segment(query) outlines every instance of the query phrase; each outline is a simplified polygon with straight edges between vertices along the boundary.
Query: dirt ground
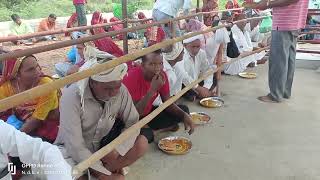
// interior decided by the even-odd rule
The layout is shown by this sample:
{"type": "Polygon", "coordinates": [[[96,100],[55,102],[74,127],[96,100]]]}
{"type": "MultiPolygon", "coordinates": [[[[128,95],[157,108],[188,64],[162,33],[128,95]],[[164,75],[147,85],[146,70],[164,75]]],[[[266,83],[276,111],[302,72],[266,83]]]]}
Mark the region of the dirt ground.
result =
{"type": "MultiPolygon", "coordinates": [[[[55,74],[54,68],[54,64],[65,61],[66,55],[68,51],[69,51],[71,47],[66,47],[64,48],[58,49],[41,53],[35,54],[44,73],[48,75],[52,75],[55,74]]],[[[59,41],[47,41],[39,42],[35,44],[30,46],[22,45],[16,46],[18,45],[14,45],[11,43],[3,43],[3,46],[5,50],[6,50],[26,49],[35,47],[42,46],[59,42],[66,40],[69,40],[69,38],[63,37],[59,37],[59,41]]],[[[143,41],[141,40],[129,40],[129,53],[132,53],[142,48],[143,46],[143,41]]],[[[122,50],[123,41],[121,40],[115,40],[115,42],[122,50]]]]}

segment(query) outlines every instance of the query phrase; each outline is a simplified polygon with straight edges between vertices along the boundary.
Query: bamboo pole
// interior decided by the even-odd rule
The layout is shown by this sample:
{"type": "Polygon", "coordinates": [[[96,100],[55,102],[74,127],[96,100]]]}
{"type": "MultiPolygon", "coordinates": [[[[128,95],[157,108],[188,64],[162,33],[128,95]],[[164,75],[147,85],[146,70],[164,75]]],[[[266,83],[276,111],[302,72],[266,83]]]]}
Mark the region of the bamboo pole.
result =
{"type": "Polygon", "coordinates": [[[320,40],[298,40],[298,42],[305,43],[316,44],[320,44],[320,40]]]}
{"type": "Polygon", "coordinates": [[[320,31],[313,31],[309,32],[301,32],[301,34],[306,34],[304,35],[311,34],[320,34],[320,31]]]}
{"type": "MultiPolygon", "coordinates": [[[[122,0],[122,18],[124,21],[123,27],[126,28],[128,27],[128,23],[126,19],[128,18],[127,9],[127,0],[122,0]]],[[[124,54],[128,54],[128,38],[127,34],[128,36],[127,32],[124,32],[123,35],[124,35],[123,40],[123,48],[124,54]]]]}
{"type": "Polygon", "coordinates": [[[162,104],[148,115],[127,129],[123,132],[115,139],[110,143],[94,153],[87,159],[86,160],[81,162],[73,168],[72,173],[79,176],[82,172],[105,156],[107,154],[111,152],[114,148],[122,143],[138,130],[140,129],[148,123],[160,113],[176,101],[189,90],[214,73],[216,71],[210,70],[197,80],[188,85],[184,88],[178,93],[174,96],[173,96],[162,104]]]}
{"type": "Polygon", "coordinates": [[[305,53],[318,54],[320,54],[320,51],[309,50],[301,49],[297,49],[296,51],[298,52],[305,53]]]}
{"type": "MultiPolygon", "coordinates": [[[[120,21],[116,22],[99,24],[94,25],[77,27],[69,28],[62,28],[64,29],[50,31],[38,32],[22,35],[16,36],[0,37],[0,43],[3,42],[20,40],[24,39],[28,39],[30,38],[44,36],[48,35],[61,34],[61,33],[77,31],[86,30],[100,27],[109,26],[115,25],[123,23],[123,21],[120,21]]],[[[203,13],[198,13],[194,15],[184,16],[183,16],[176,18],[171,19],[174,21],[176,20],[180,20],[185,18],[189,18],[188,19],[199,15],[203,13]]],[[[128,22],[133,23],[144,21],[148,21],[148,19],[143,19],[145,20],[128,20],[128,22]]],[[[237,8],[235,9],[230,9],[231,11],[234,10],[239,10],[243,8],[237,8]]],[[[221,11],[211,11],[214,12],[223,12],[227,10],[223,10],[221,11]]],[[[207,13],[212,13],[210,12],[204,12],[207,13]]],[[[149,18],[149,20],[151,19],[153,18],[149,18]]]]}
{"type": "MultiPolygon", "coordinates": [[[[73,175],[78,176],[82,174],[82,172],[89,168],[92,165],[101,159],[106,155],[111,152],[114,148],[122,143],[138,130],[145,126],[148,123],[160,113],[176,101],[189,90],[214,73],[223,69],[223,66],[220,66],[214,70],[211,70],[207,72],[202,76],[198,79],[194,81],[181,90],[181,91],[174,96],[169,99],[156,109],[144,118],[123,132],[115,139],[110,143],[94,153],[87,159],[81,162],[77,165],[74,167],[72,171],[73,175]]],[[[251,55],[255,53],[260,52],[269,48],[270,47],[266,47],[238,57],[233,59],[226,64],[232,63],[241,59],[244,57],[251,55]]]]}
{"type": "Polygon", "coordinates": [[[270,49],[270,46],[268,46],[266,47],[257,49],[257,50],[246,53],[244,53],[240,54],[237,58],[233,58],[228,62],[224,64],[229,64],[233,62],[237,61],[245,57],[258,53],[262,51],[266,51],[266,50],[270,49]]]}
{"type": "MultiPolygon", "coordinates": [[[[120,57],[108,62],[98,65],[93,68],[76,73],[50,83],[44,84],[28,90],[7,98],[0,100],[0,112],[9,109],[25,102],[27,102],[36,98],[44,95],[51,91],[64,87],[65,85],[73,83],[85,78],[89,77],[95,74],[99,73],[123,63],[127,62],[142,56],[159,49],[166,47],[175,43],[194,36],[201,34],[207,33],[217,29],[226,27],[229,25],[220,25],[218,26],[206,29],[206,30],[195,32],[179,37],[172,39],[166,40],[160,43],[154,45],[150,47],[140,50],[135,53],[127,55],[120,57]]],[[[251,19],[246,19],[234,22],[236,23],[245,22],[254,19],[258,19],[256,18],[249,18],[251,19]]],[[[258,17],[259,19],[264,17],[258,17]]],[[[14,53],[19,53],[18,51],[14,53]]]]}
{"type": "MultiPolygon", "coordinates": [[[[218,67],[222,66],[223,52],[223,46],[225,45],[221,44],[220,44],[217,54],[216,60],[216,64],[218,67]]],[[[221,79],[221,72],[223,71],[219,70],[218,70],[215,75],[216,77],[217,82],[216,87],[217,92],[216,90],[216,92],[219,97],[220,95],[220,85],[219,83],[221,79]]]]}
{"type": "Polygon", "coordinates": [[[147,18],[145,19],[128,19],[128,23],[136,23],[148,21],[153,20],[153,18],[147,18]]]}
{"type": "Polygon", "coordinates": [[[116,21],[118,22],[106,23],[93,25],[87,26],[76,27],[70,28],[66,28],[55,30],[39,32],[31,33],[23,35],[10,36],[4,37],[0,37],[0,44],[1,42],[14,41],[19,40],[32,38],[35,37],[45,36],[49,35],[60,34],[68,32],[79,31],[91,29],[98,28],[102,27],[115,25],[123,23],[122,21],[116,21]]]}
{"type": "MultiPolygon", "coordinates": [[[[5,53],[0,55],[0,61],[4,60],[4,59],[21,57],[43,52],[61,48],[78,44],[84,43],[89,41],[93,41],[99,39],[109,36],[114,36],[121,33],[128,32],[134,32],[138,30],[143,29],[154,26],[157,26],[162,24],[166,24],[172,21],[173,20],[168,19],[167,20],[163,20],[161,21],[148,24],[144,24],[130,28],[126,28],[118,31],[116,32],[108,32],[95,35],[87,37],[80,38],[75,40],[68,40],[63,42],[59,42],[52,44],[27,49],[18,51],[5,53]]],[[[247,22],[251,20],[264,18],[266,16],[261,16],[263,17],[258,17],[250,18],[234,22],[234,24],[242,22],[247,22]]],[[[190,18],[190,16],[185,16],[185,18],[190,18]]],[[[183,17],[180,17],[176,19],[183,19],[183,17]]],[[[222,26],[225,27],[227,26],[222,26]]]]}

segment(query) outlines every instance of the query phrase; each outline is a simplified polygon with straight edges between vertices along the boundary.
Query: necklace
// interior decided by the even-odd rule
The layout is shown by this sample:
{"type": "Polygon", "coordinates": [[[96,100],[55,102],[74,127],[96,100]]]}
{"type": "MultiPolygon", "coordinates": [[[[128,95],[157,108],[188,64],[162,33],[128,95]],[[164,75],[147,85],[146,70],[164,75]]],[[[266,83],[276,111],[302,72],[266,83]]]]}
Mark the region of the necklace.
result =
{"type": "MultiPolygon", "coordinates": [[[[18,80],[16,80],[16,85],[18,93],[17,94],[21,92],[20,87],[18,80]]],[[[30,89],[34,87],[35,82],[34,81],[30,89]]]]}

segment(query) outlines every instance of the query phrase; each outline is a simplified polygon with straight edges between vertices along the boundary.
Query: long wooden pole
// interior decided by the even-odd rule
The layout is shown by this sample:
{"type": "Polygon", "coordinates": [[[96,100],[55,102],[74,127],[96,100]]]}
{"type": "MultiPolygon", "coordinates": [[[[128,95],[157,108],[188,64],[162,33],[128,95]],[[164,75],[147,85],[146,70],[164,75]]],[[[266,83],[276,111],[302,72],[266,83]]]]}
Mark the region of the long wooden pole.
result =
{"type": "MultiPolygon", "coordinates": [[[[222,66],[223,53],[224,45],[222,44],[220,44],[216,57],[216,64],[218,67],[222,66]]],[[[216,78],[215,76],[217,82],[215,83],[217,83],[216,86],[216,92],[219,97],[220,95],[220,88],[221,72],[223,71],[219,70],[215,73],[216,78]]]]}
{"type": "Polygon", "coordinates": [[[318,54],[320,54],[320,51],[310,50],[300,49],[295,50],[298,52],[305,53],[318,54]]]}
{"type": "MultiPolygon", "coordinates": [[[[165,20],[148,24],[144,24],[130,28],[126,28],[118,31],[116,32],[108,32],[95,35],[87,37],[80,38],[75,40],[68,40],[63,42],[59,42],[52,44],[27,49],[18,51],[5,53],[0,55],[0,61],[6,59],[10,58],[14,58],[26,56],[33,54],[39,53],[52,50],[70,46],[100,39],[109,36],[114,36],[121,33],[128,32],[134,32],[138,30],[143,29],[154,26],[156,26],[169,23],[171,20],[167,19],[169,20],[165,20]]],[[[246,22],[255,19],[260,19],[264,18],[264,16],[262,17],[258,17],[250,18],[234,22],[235,23],[246,22]]],[[[187,18],[192,18],[189,16],[184,16],[187,18]]],[[[176,19],[182,19],[184,18],[180,17],[176,19]]]]}
{"type": "MultiPolygon", "coordinates": [[[[129,27],[128,26],[127,17],[128,19],[127,8],[127,0],[122,0],[122,17],[124,21],[123,26],[125,28],[129,27]]],[[[128,39],[127,32],[124,32],[123,35],[124,35],[123,40],[123,50],[125,54],[128,54],[128,39]]]]}
{"type": "MultiPolygon", "coordinates": [[[[68,84],[72,83],[91,76],[95,74],[99,73],[123,63],[127,62],[142,56],[159,49],[166,47],[175,43],[194,36],[201,34],[207,33],[217,29],[226,27],[229,25],[220,25],[218,26],[206,29],[206,30],[195,32],[179,37],[173,39],[169,39],[142,50],[137,51],[136,53],[123,56],[111,61],[98,65],[93,68],[76,73],[65,77],[61,79],[39,86],[7,98],[0,100],[0,112],[9,109],[25,102],[27,102],[36,98],[44,95],[50,92],[63,87],[68,84]]],[[[255,18],[249,18],[251,19],[246,19],[234,22],[236,23],[246,22],[255,18]]]]}
{"type": "MultiPolygon", "coordinates": [[[[91,29],[100,27],[109,26],[115,25],[123,23],[123,21],[117,21],[119,22],[106,23],[93,25],[89,26],[85,26],[69,28],[65,28],[57,30],[40,32],[31,33],[23,35],[16,36],[0,37],[0,43],[3,42],[20,40],[25,39],[29,39],[35,37],[45,36],[49,35],[60,34],[68,32],[78,31],[91,29]]],[[[198,13],[194,15],[184,16],[172,19],[173,21],[178,20],[180,20],[186,18],[191,18],[199,15],[203,13],[198,13]]],[[[136,20],[128,20],[129,23],[143,22],[144,21],[152,20],[152,18],[148,18],[150,19],[136,20]]],[[[228,11],[243,9],[241,8],[237,8],[235,9],[231,9],[228,11]]],[[[223,10],[221,11],[211,11],[214,12],[223,12],[227,10],[223,10]]],[[[204,12],[204,14],[208,13],[212,13],[210,12],[204,12]]]]}
{"type": "Polygon", "coordinates": [[[298,40],[298,42],[305,43],[316,44],[320,44],[320,40],[298,40]]]}
{"type": "MultiPolygon", "coordinates": [[[[72,171],[74,176],[78,176],[82,174],[82,172],[89,168],[92,165],[101,159],[106,155],[109,153],[116,147],[122,143],[127,139],[133,134],[143,127],[148,123],[160,113],[177,100],[189,90],[214,73],[223,69],[223,66],[220,66],[214,70],[211,70],[207,72],[202,76],[201,77],[185,87],[178,93],[162,104],[148,115],[144,118],[123,132],[115,139],[110,143],[94,153],[87,159],[81,162],[77,165],[74,167],[72,171]]],[[[270,47],[266,47],[255,51],[238,57],[233,59],[226,64],[232,63],[236,61],[238,61],[244,57],[263,51],[269,48],[270,47]]]]}
{"type": "Polygon", "coordinates": [[[49,35],[60,34],[68,32],[79,31],[91,29],[98,28],[102,27],[115,25],[123,23],[122,21],[117,21],[119,22],[106,23],[93,25],[87,26],[76,27],[70,28],[66,28],[55,30],[39,32],[31,33],[23,35],[10,36],[4,37],[0,37],[0,43],[3,42],[20,40],[25,39],[29,39],[29,38],[45,36],[49,35]]]}

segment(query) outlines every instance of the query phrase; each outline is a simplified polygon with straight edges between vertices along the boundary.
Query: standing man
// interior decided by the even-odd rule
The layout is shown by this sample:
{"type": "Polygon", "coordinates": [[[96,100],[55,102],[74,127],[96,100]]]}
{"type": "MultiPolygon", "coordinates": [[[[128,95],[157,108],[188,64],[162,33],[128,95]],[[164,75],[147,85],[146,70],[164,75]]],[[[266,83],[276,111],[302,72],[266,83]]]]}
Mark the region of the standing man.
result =
{"type": "Polygon", "coordinates": [[[291,91],[295,69],[296,51],[297,37],[301,29],[305,27],[308,9],[308,4],[309,0],[263,0],[258,3],[252,3],[244,4],[245,7],[264,10],[264,9],[273,8],[273,20],[272,35],[270,55],[269,62],[269,84],[270,92],[268,95],[259,97],[258,99],[264,102],[268,102],[277,103],[281,102],[283,98],[289,99],[291,96],[291,91]]]}
{"type": "MultiPolygon", "coordinates": [[[[191,9],[191,0],[173,0],[175,1],[169,0],[157,0],[154,5],[152,14],[154,21],[159,21],[167,19],[171,19],[177,17],[180,9],[183,9],[184,15],[187,15],[189,12],[190,7],[191,9]]],[[[171,30],[169,24],[165,24],[163,27],[166,34],[166,38],[172,38],[171,30]]],[[[174,24],[176,31],[176,36],[180,36],[181,34],[180,30],[177,24],[175,22],[174,24]]]]}
{"type": "Polygon", "coordinates": [[[78,22],[78,26],[87,26],[86,12],[85,5],[87,2],[87,0],[73,0],[73,3],[76,9],[77,16],[78,22]]]}

